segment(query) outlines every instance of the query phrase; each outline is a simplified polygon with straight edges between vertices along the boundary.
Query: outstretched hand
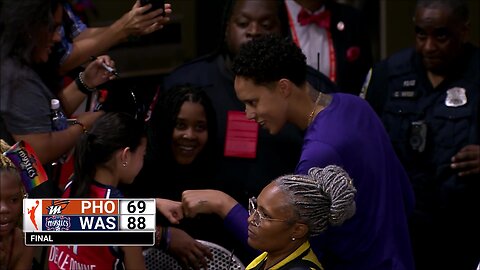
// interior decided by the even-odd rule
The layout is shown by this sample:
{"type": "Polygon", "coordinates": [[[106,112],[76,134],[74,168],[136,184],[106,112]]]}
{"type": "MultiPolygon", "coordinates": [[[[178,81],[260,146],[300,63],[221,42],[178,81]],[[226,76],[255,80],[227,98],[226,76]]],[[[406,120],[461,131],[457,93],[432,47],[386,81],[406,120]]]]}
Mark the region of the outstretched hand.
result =
{"type": "Polygon", "coordinates": [[[221,191],[215,190],[187,190],[182,193],[182,203],[184,215],[187,217],[194,217],[199,214],[216,214],[223,218],[227,215],[230,210],[238,203],[237,201],[227,194],[221,191]]]}
{"type": "MultiPolygon", "coordinates": [[[[137,35],[144,35],[149,34],[163,28],[165,24],[167,24],[170,20],[170,14],[172,13],[171,4],[166,3],[164,7],[165,13],[164,15],[158,16],[154,19],[157,19],[154,23],[147,27],[142,29],[137,35]]],[[[161,12],[161,9],[157,10],[161,12]]]]}
{"type": "Polygon", "coordinates": [[[178,202],[165,199],[155,198],[156,203],[156,207],[160,212],[163,215],[173,224],[178,224],[183,217],[182,204],[181,202],[178,202]]]}
{"type": "Polygon", "coordinates": [[[115,28],[121,31],[127,36],[139,36],[148,34],[160,29],[167,23],[170,21],[169,15],[172,13],[171,4],[165,4],[164,9],[166,14],[162,16],[163,10],[159,9],[148,12],[151,7],[151,4],[141,6],[140,2],[141,1],[137,0],[131,10],[120,18],[119,20],[115,22],[115,28]]]}
{"type": "Polygon", "coordinates": [[[475,145],[471,144],[473,145],[468,145],[464,147],[454,156],[452,158],[451,168],[456,169],[459,176],[465,176],[475,174],[480,174],[480,145],[475,145]]]}

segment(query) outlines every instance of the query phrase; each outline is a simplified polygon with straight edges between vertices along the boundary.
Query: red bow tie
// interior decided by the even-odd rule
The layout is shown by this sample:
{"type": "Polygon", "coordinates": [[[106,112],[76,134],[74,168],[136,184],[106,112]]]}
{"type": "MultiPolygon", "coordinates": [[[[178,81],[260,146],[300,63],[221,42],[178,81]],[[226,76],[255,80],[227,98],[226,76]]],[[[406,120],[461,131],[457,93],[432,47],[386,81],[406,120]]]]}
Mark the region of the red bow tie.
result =
{"type": "Polygon", "coordinates": [[[298,15],[297,19],[300,24],[300,25],[304,26],[313,23],[317,24],[319,27],[324,28],[328,30],[330,29],[330,11],[326,10],[320,13],[316,14],[312,14],[310,13],[306,10],[302,8],[302,9],[298,15]]]}

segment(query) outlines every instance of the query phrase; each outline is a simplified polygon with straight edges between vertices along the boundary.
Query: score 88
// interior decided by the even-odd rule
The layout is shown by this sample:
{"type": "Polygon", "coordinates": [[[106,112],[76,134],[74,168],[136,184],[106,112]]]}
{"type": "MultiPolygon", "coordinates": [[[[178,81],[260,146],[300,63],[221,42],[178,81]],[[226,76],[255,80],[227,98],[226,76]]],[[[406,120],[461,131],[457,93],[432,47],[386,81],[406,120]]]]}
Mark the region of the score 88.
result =
{"type": "Polygon", "coordinates": [[[138,231],[155,230],[155,215],[156,211],[154,199],[138,199],[132,200],[128,199],[122,199],[120,202],[120,230],[134,231],[138,231]]]}

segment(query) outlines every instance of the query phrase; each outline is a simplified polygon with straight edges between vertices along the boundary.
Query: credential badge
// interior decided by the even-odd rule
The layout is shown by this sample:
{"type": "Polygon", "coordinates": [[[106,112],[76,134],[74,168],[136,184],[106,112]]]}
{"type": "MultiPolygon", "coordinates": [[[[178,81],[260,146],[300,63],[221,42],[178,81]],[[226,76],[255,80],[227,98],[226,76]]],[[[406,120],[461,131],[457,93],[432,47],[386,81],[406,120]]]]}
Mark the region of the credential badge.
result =
{"type": "Polygon", "coordinates": [[[447,91],[447,96],[445,101],[445,105],[449,107],[457,107],[465,105],[467,102],[466,90],[463,88],[459,87],[455,87],[448,90],[447,91]]]}

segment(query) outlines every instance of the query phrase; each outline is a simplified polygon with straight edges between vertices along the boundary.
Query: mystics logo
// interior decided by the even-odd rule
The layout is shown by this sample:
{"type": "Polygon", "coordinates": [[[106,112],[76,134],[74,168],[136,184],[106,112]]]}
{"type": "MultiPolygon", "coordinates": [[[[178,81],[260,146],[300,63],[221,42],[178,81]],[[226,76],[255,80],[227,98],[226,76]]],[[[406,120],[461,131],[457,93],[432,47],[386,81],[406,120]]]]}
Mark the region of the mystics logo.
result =
{"type": "Polygon", "coordinates": [[[42,204],[42,200],[38,199],[25,199],[24,202],[23,221],[23,225],[24,231],[41,231],[42,229],[42,210],[41,212],[42,204]]]}
{"type": "Polygon", "coordinates": [[[46,217],[45,222],[45,230],[50,231],[66,231],[70,230],[71,224],[71,222],[70,217],[60,216],[49,216],[51,217],[46,217]]]}

